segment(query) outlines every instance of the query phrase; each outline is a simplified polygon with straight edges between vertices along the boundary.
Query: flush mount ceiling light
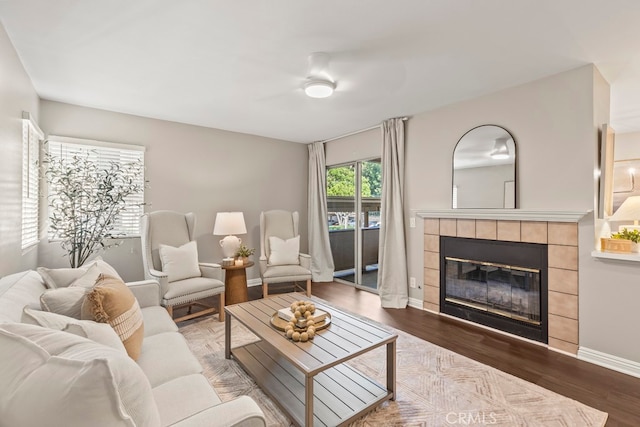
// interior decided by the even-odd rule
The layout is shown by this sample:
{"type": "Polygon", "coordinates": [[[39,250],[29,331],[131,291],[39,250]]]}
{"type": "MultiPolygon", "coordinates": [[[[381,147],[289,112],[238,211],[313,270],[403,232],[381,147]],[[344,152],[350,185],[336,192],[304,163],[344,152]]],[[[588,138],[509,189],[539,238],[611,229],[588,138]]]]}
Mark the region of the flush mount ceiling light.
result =
{"type": "Polygon", "coordinates": [[[324,98],[328,97],[332,95],[335,88],[335,83],[325,80],[312,79],[307,81],[304,86],[304,89],[307,96],[314,98],[324,98]]]}
{"type": "Polygon", "coordinates": [[[315,52],[308,56],[308,71],[307,78],[304,84],[304,90],[306,95],[313,98],[325,98],[332,95],[336,87],[335,83],[329,74],[329,54],[322,52],[315,52]]]}
{"type": "Polygon", "coordinates": [[[499,138],[495,140],[494,147],[490,154],[491,158],[498,160],[508,159],[510,156],[509,150],[507,144],[507,138],[499,138]]]}

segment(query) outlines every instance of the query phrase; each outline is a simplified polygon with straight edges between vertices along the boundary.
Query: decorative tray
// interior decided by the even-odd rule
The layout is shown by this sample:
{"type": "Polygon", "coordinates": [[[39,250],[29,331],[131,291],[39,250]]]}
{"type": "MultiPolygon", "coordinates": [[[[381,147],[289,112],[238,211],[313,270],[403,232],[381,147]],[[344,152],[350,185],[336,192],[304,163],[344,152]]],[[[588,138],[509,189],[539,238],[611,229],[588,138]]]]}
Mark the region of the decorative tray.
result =
{"type": "MultiPolygon", "coordinates": [[[[285,326],[289,323],[283,319],[278,316],[278,312],[275,312],[271,318],[271,324],[277,329],[284,332],[285,326]]],[[[328,312],[327,315],[323,321],[315,323],[314,326],[317,331],[324,329],[330,325],[331,321],[331,316],[328,312]]],[[[305,330],[302,328],[296,328],[293,330],[300,331],[305,330]]]]}

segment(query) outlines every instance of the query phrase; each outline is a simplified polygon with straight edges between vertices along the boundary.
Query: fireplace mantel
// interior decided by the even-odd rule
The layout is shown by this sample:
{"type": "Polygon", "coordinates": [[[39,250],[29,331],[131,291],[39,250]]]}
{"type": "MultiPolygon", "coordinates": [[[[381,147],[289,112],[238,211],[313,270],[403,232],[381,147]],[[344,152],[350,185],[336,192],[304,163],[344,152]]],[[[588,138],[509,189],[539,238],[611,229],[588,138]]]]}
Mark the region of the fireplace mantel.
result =
{"type": "Polygon", "coordinates": [[[439,210],[419,210],[415,211],[415,215],[422,218],[438,218],[459,219],[500,220],[523,221],[565,222],[577,223],[585,216],[593,211],[551,211],[533,210],[511,209],[443,209],[439,210]]]}

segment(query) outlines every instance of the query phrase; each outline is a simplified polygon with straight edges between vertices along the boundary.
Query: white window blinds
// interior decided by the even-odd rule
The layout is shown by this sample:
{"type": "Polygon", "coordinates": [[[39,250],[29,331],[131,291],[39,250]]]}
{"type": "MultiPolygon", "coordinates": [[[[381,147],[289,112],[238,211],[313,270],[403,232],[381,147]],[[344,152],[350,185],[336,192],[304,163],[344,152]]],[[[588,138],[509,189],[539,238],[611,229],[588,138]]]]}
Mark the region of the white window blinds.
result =
{"type": "Polygon", "coordinates": [[[22,169],[22,215],[21,246],[23,250],[37,243],[38,241],[38,206],[39,184],[39,152],[40,142],[43,138],[43,134],[28,112],[23,112],[22,141],[23,152],[22,169]]]}
{"type": "MultiPolygon", "coordinates": [[[[48,147],[49,153],[52,157],[70,161],[74,155],[88,156],[89,160],[96,163],[99,169],[107,169],[113,163],[123,166],[130,163],[138,162],[144,166],[144,147],[135,145],[113,143],[57,136],[49,136],[48,141],[48,147]]],[[[126,207],[116,219],[112,235],[120,237],[134,237],[140,235],[140,217],[143,213],[144,190],[140,191],[125,198],[126,207]]],[[[140,188],[144,188],[144,176],[133,177],[140,188]]],[[[50,228],[49,233],[49,240],[55,240],[56,237],[50,228]]],[[[57,189],[49,188],[50,194],[57,189]]]]}

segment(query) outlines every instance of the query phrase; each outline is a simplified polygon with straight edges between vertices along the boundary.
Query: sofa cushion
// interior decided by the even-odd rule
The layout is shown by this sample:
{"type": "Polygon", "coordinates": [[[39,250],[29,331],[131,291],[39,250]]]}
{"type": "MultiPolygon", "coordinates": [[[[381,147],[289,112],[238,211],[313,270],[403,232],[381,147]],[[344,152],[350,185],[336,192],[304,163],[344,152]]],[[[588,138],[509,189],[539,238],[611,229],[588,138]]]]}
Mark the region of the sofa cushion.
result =
{"type": "Polygon", "coordinates": [[[35,308],[39,307],[39,297],[46,289],[41,276],[34,271],[24,271],[0,278],[0,322],[20,322],[23,308],[26,305],[35,308]]]}
{"type": "Polygon", "coordinates": [[[202,372],[202,367],[190,350],[184,337],[179,332],[166,332],[144,338],[141,354],[137,362],[142,369],[154,388],[161,384],[185,375],[196,374],[202,372]]]}
{"type": "Polygon", "coordinates": [[[142,313],[137,300],[129,288],[118,278],[105,275],[100,275],[94,287],[87,294],[82,307],[82,320],[93,320],[111,325],[122,341],[130,357],[137,361],[140,354],[144,333],[144,327],[142,313]]]}
{"type": "Polygon", "coordinates": [[[204,376],[199,374],[191,374],[168,381],[154,388],[153,391],[154,398],[159,410],[162,425],[171,425],[201,411],[218,404],[222,402],[204,376]],[[180,405],[176,404],[176,396],[180,396],[180,405]]]}
{"type": "Polygon", "coordinates": [[[42,293],[40,297],[40,303],[42,310],[59,314],[77,319],[81,319],[81,310],[87,291],[87,289],[80,287],[63,287],[65,288],[49,289],[42,293]]]}
{"type": "Polygon", "coordinates": [[[142,312],[144,324],[144,336],[146,337],[166,332],[178,332],[178,327],[164,307],[157,306],[148,307],[142,308],[142,312]]]}
{"type": "Polygon", "coordinates": [[[160,422],[158,412],[149,383],[142,371],[130,358],[113,349],[74,335],[33,325],[14,323],[5,323],[0,325],[0,381],[4,389],[0,396],[0,411],[3,425],[14,426],[86,426],[157,426],[160,422]]]}
{"type": "Polygon", "coordinates": [[[126,350],[122,342],[111,326],[105,323],[99,323],[88,320],[80,320],[54,313],[36,310],[25,307],[23,311],[22,323],[32,324],[52,329],[66,332],[86,338],[100,344],[108,346],[126,354],[126,350]]]}
{"type": "Polygon", "coordinates": [[[72,282],[69,286],[74,287],[92,288],[95,284],[101,274],[102,274],[121,279],[117,272],[108,264],[102,260],[98,259],[88,267],[88,269],[79,277],[72,282]]]}
{"type": "Polygon", "coordinates": [[[159,245],[159,254],[162,266],[162,271],[168,275],[168,282],[172,282],[195,277],[200,277],[201,273],[198,262],[197,242],[191,241],[179,247],[174,247],[162,244],[159,245]]]}
{"type": "Polygon", "coordinates": [[[52,268],[38,267],[37,271],[43,279],[47,287],[52,289],[71,286],[74,282],[79,281],[75,286],[92,287],[100,273],[120,278],[115,269],[107,263],[99,256],[94,260],[78,268],[52,268]],[[88,276],[83,278],[89,271],[94,267],[90,275],[94,277],[92,282],[88,276]]]}

